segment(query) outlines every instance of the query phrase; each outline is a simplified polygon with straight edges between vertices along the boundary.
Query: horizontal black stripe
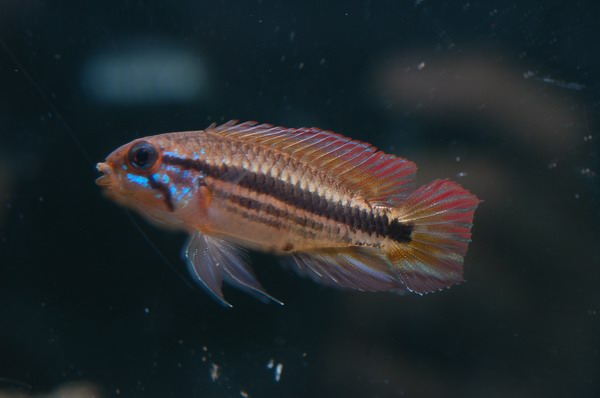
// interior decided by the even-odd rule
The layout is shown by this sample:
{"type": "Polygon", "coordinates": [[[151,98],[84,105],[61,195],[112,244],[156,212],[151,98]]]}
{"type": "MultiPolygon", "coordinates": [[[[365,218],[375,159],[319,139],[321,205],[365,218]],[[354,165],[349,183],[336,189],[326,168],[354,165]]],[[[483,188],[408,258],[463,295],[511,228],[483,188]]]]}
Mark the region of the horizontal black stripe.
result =
{"type": "MultiPolygon", "coordinates": [[[[268,203],[263,203],[246,197],[235,195],[227,195],[227,201],[235,204],[245,209],[256,212],[263,212],[278,219],[290,221],[301,227],[305,227],[308,229],[319,232],[324,230],[325,226],[321,223],[317,221],[307,219],[306,217],[301,217],[278,208],[268,203]]],[[[311,232],[306,235],[316,239],[317,235],[315,232],[311,232]]]]}
{"type": "MultiPolygon", "coordinates": [[[[226,206],[227,210],[248,220],[254,222],[264,224],[279,230],[282,230],[287,227],[280,221],[262,217],[254,211],[249,208],[245,207],[238,203],[235,203],[240,207],[230,206],[232,205],[226,206]]],[[[316,240],[318,237],[316,233],[304,230],[305,231],[295,231],[298,233],[304,238],[316,240]]]]}
{"type": "Polygon", "coordinates": [[[410,242],[414,225],[402,223],[395,219],[390,221],[386,215],[375,214],[371,211],[331,201],[315,192],[311,192],[271,176],[257,173],[223,164],[218,166],[209,164],[201,160],[188,159],[171,156],[164,156],[162,161],[168,164],[180,166],[184,168],[197,170],[208,176],[225,181],[238,183],[243,187],[259,193],[269,195],[280,201],[303,210],[349,226],[353,232],[360,231],[383,237],[387,237],[399,242],[405,243],[410,242]]]}

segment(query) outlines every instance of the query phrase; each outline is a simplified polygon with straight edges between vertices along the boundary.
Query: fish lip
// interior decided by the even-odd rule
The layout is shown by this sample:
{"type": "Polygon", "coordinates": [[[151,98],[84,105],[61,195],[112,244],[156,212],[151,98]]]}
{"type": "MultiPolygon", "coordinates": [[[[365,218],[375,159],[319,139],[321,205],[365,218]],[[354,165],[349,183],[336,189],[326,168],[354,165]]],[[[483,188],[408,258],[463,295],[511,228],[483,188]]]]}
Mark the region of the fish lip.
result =
{"type": "Polygon", "coordinates": [[[98,163],[96,167],[98,171],[99,171],[104,174],[103,175],[96,179],[95,183],[99,186],[106,188],[110,187],[111,180],[110,176],[112,171],[110,167],[110,166],[105,163],[98,163]]]}

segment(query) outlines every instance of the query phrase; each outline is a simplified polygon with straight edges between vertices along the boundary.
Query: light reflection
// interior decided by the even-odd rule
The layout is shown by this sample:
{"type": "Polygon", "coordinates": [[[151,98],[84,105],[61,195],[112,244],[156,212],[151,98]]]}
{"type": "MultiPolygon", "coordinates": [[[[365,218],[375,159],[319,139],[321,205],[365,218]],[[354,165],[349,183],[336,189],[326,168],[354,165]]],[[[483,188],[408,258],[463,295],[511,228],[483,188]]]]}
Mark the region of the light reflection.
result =
{"type": "Polygon", "coordinates": [[[99,52],[90,57],[84,66],[81,76],[81,83],[88,97],[94,101],[110,105],[142,105],[189,102],[205,95],[208,88],[208,72],[199,54],[172,44],[167,45],[158,43],[149,44],[142,41],[133,42],[121,49],[114,51],[99,52]]]}

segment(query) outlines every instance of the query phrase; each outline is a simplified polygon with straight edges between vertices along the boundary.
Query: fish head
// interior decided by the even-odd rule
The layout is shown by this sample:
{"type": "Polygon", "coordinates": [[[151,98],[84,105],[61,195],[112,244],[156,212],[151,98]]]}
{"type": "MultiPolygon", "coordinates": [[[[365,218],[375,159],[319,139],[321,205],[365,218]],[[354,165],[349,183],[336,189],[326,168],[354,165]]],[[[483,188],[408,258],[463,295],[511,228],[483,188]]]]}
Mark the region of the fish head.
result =
{"type": "Polygon", "coordinates": [[[138,139],[120,147],[109,155],[104,162],[98,163],[97,168],[103,175],[96,180],[96,184],[102,187],[107,197],[124,206],[136,210],[153,222],[176,229],[185,229],[190,218],[190,207],[199,210],[198,206],[190,206],[192,202],[198,202],[199,180],[203,178],[201,172],[194,170],[184,170],[178,165],[169,164],[164,161],[164,154],[172,149],[172,144],[167,134],[138,139]]]}

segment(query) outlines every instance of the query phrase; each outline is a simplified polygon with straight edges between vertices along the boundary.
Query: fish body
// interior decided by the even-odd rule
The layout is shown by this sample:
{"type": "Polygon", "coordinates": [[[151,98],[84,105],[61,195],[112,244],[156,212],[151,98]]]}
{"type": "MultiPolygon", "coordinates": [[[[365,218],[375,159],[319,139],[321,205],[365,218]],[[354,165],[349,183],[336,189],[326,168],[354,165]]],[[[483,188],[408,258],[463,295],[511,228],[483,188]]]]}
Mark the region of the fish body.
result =
{"type": "Polygon", "coordinates": [[[110,198],[141,213],[151,221],[169,228],[184,230],[191,235],[184,254],[191,270],[207,290],[226,305],[221,286],[223,281],[270,298],[256,279],[245,255],[245,248],[270,252],[290,258],[296,270],[328,285],[370,291],[407,290],[422,294],[441,289],[462,281],[462,264],[470,239],[473,216],[479,200],[456,183],[446,180],[437,180],[416,190],[414,182],[416,167],[413,162],[379,151],[369,144],[315,128],[292,129],[263,124],[230,122],[198,131],[163,134],[134,140],[113,152],[98,168],[104,175],[97,180],[110,198]]]}

